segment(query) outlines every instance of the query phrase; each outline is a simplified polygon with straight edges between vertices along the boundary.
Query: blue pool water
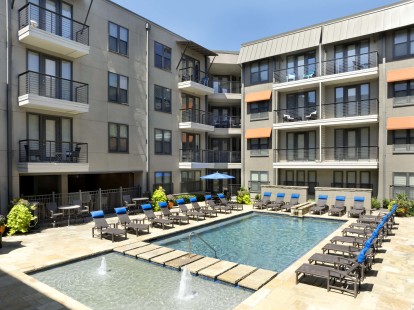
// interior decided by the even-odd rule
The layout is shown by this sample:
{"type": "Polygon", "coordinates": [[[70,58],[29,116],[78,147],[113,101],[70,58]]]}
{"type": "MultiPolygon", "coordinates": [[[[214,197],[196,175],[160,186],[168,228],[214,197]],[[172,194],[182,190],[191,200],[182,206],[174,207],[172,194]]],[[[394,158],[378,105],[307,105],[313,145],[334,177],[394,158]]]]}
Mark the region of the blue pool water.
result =
{"type": "MultiPolygon", "coordinates": [[[[301,218],[279,215],[265,214],[254,212],[245,216],[203,228],[194,231],[213,247],[217,253],[217,257],[220,259],[270,270],[281,272],[344,223],[342,221],[307,218],[301,218]]],[[[159,239],[152,243],[188,252],[188,239],[189,231],[169,238],[159,239]]],[[[214,252],[196,236],[191,237],[191,253],[214,257],[214,252]]]]}

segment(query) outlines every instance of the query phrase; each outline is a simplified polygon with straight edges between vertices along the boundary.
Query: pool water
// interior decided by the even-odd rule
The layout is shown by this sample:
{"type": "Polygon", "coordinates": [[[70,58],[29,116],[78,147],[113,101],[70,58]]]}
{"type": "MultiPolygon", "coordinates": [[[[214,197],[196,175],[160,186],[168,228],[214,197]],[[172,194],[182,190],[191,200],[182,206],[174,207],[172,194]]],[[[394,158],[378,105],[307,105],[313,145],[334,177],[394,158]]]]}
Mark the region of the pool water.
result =
{"type": "MultiPolygon", "coordinates": [[[[219,259],[280,272],[282,271],[342,225],[343,221],[308,218],[302,218],[253,212],[245,216],[203,228],[194,231],[215,249],[219,259]]],[[[179,250],[188,251],[188,239],[189,231],[169,238],[158,239],[152,243],[179,250]]],[[[194,234],[191,238],[191,253],[214,257],[214,252],[198,238],[194,234]]]]}
{"type": "Polygon", "coordinates": [[[251,292],[194,276],[191,277],[191,290],[193,298],[183,300],[177,297],[179,291],[181,272],[173,270],[116,253],[110,253],[104,255],[91,258],[31,274],[31,276],[52,287],[93,309],[154,309],[158,310],[167,309],[181,309],[185,310],[196,309],[231,309],[250,296],[251,292]],[[99,271],[103,257],[105,257],[107,268],[106,275],[99,271]]]}

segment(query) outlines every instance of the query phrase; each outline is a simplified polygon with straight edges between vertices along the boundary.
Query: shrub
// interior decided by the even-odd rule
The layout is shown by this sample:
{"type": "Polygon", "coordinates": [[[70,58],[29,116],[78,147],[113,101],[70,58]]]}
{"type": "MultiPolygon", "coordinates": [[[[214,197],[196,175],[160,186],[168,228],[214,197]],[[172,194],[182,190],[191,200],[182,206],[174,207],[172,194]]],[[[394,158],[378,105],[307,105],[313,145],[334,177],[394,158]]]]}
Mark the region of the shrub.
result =
{"type": "Polygon", "coordinates": [[[389,203],[390,205],[390,200],[386,198],[384,198],[382,202],[382,208],[388,208],[389,203]]]}
{"type": "Polygon", "coordinates": [[[237,203],[250,205],[251,204],[252,204],[249,191],[245,189],[242,186],[238,192],[237,199],[237,203]]]}
{"type": "Polygon", "coordinates": [[[195,194],[195,198],[196,197],[198,202],[202,202],[205,201],[205,196],[202,194],[195,194]]]}
{"type": "Polygon", "coordinates": [[[30,226],[30,222],[35,219],[31,212],[34,208],[28,201],[23,199],[20,199],[16,201],[15,200],[14,205],[7,216],[7,225],[9,229],[8,236],[13,235],[18,232],[24,233],[28,232],[30,226]]]}
{"type": "MultiPolygon", "coordinates": [[[[195,195],[183,194],[175,196],[175,200],[180,199],[184,199],[184,200],[186,204],[189,203],[190,203],[190,198],[196,197],[195,195]]],[[[203,199],[204,201],[204,196],[203,199]]]]}
{"type": "Polygon", "coordinates": [[[372,209],[376,209],[378,210],[381,206],[381,201],[375,197],[372,197],[371,200],[371,207],[372,209]]]}
{"type": "Polygon", "coordinates": [[[260,194],[256,194],[255,196],[255,200],[258,201],[262,200],[261,199],[261,195],[260,194]]]}
{"type": "Polygon", "coordinates": [[[397,204],[397,208],[396,213],[398,216],[407,216],[405,215],[409,214],[410,208],[412,204],[411,203],[408,199],[407,195],[405,193],[401,193],[396,195],[396,199],[393,200],[389,202],[388,209],[390,210],[392,209],[394,204],[397,204]]]}
{"type": "Polygon", "coordinates": [[[151,199],[153,203],[154,212],[155,211],[159,211],[160,209],[158,205],[158,202],[168,201],[166,196],[165,191],[162,186],[159,186],[157,190],[154,191],[151,199]]]}
{"type": "Polygon", "coordinates": [[[6,225],[6,217],[0,214],[0,226],[2,226],[6,225]]]}

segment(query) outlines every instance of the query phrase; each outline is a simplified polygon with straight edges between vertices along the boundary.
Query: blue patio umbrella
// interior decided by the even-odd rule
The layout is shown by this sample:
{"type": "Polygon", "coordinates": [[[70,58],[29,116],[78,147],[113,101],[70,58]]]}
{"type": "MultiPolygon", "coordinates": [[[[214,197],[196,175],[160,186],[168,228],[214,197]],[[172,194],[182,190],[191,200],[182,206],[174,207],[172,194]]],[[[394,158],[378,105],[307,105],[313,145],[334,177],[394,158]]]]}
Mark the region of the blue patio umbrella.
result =
{"type": "Polygon", "coordinates": [[[217,170],[217,172],[207,175],[199,177],[202,179],[214,180],[225,179],[232,179],[236,177],[220,173],[217,170]]]}

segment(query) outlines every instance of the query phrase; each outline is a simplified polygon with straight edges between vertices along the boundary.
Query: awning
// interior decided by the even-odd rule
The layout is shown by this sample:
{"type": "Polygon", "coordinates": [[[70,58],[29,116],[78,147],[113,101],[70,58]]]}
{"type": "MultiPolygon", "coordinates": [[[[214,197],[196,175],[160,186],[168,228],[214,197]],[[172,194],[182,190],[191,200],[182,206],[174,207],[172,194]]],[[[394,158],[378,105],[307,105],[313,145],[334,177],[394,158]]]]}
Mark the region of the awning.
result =
{"type": "Polygon", "coordinates": [[[414,79],[414,67],[410,68],[407,68],[395,70],[391,70],[387,72],[387,82],[391,82],[404,81],[414,79]]]}
{"type": "Polygon", "coordinates": [[[414,129],[414,116],[409,116],[405,117],[392,117],[387,119],[387,130],[399,130],[410,129],[414,129]]]}
{"type": "Polygon", "coordinates": [[[252,102],[267,100],[270,100],[272,93],[272,91],[270,90],[267,90],[263,91],[246,94],[245,97],[245,102],[249,103],[252,102]]]}
{"type": "Polygon", "coordinates": [[[190,49],[202,55],[207,56],[218,56],[218,54],[212,51],[211,51],[204,47],[190,40],[186,40],[184,41],[177,41],[177,44],[183,47],[187,47],[186,46],[190,49]]]}
{"type": "Polygon", "coordinates": [[[261,138],[268,138],[271,136],[271,132],[272,128],[258,128],[254,129],[247,129],[245,133],[245,137],[246,139],[261,138]]]}

